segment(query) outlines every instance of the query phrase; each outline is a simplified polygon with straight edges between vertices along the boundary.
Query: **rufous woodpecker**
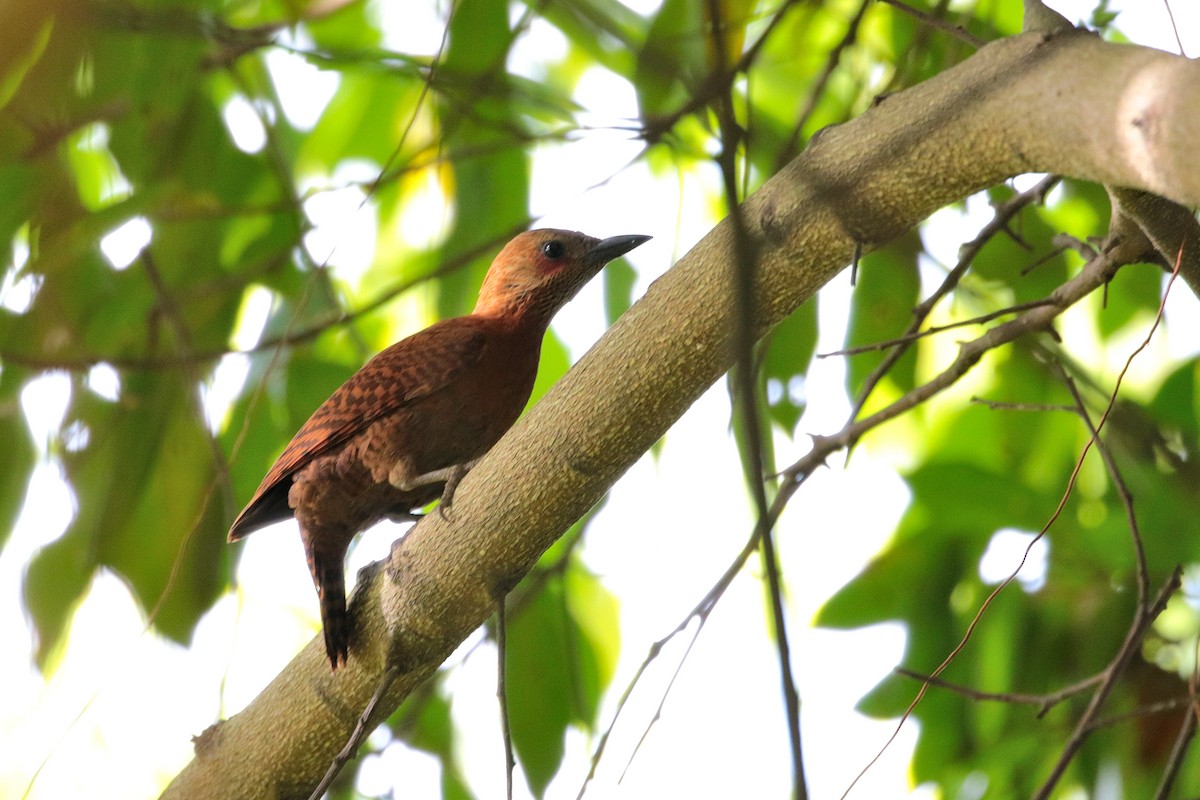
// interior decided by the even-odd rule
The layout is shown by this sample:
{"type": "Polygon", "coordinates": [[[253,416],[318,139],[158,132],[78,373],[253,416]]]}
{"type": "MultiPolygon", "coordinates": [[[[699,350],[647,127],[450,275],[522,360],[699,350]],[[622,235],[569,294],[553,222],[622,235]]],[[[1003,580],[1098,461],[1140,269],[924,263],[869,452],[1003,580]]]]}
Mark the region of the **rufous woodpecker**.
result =
{"type": "Polygon", "coordinates": [[[350,635],[345,599],[344,556],[355,534],[384,519],[415,519],[414,512],[440,498],[440,509],[449,508],[457,483],[515,422],[530,397],[540,357],[541,343],[552,317],[602,266],[652,238],[636,234],[599,240],[573,231],[542,229],[521,233],[508,243],[491,264],[472,314],[441,321],[385,349],[359,370],[313,413],[281,454],[228,532],[231,543],[273,522],[295,516],[319,598],[327,655],[334,670],[347,661],[350,635]]]}

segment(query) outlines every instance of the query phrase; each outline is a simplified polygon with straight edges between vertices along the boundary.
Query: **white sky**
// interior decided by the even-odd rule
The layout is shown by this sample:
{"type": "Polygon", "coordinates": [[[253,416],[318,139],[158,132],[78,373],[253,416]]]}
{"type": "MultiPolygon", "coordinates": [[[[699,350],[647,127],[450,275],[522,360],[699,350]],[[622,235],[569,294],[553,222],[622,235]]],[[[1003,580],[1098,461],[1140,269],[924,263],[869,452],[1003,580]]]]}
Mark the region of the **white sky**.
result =
{"type": "MultiPolygon", "coordinates": [[[[30,797],[152,797],[191,756],[190,736],[247,703],[318,630],[315,596],[293,527],[282,525],[249,538],[238,571],[240,594],[227,596],[202,620],[190,651],[143,632],[143,616],[118,578],[100,574],[78,614],[59,670],[46,681],[28,664],[32,641],[20,602],[21,571],[34,551],[66,529],[73,501],[55,465],[42,462],[34,476],[27,505],[0,560],[0,627],[7,645],[0,653],[0,684],[8,689],[0,714],[0,787],[20,790],[43,759],[50,758],[30,797]]],[[[785,796],[788,783],[787,745],[775,654],[769,643],[762,590],[753,567],[737,581],[699,639],[657,723],[620,788],[615,782],[668,682],[682,648],[668,648],[628,705],[589,797],[785,796]]],[[[897,663],[905,636],[896,624],[851,633],[812,629],[807,620],[885,541],[908,498],[885,442],[859,451],[849,467],[821,471],[794,501],[777,534],[789,589],[789,619],[804,707],[805,747],[813,796],[838,796],[891,733],[892,723],[870,721],[854,713],[853,704],[897,663]]],[[[660,459],[643,458],[612,491],[606,509],[587,532],[585,560],[621,600],[622,655],[612,693],[618,696],[651,644],[672,629],[721,572],[748,536],[749,514],[735,448],[726,433],[730,408],[720,382],[673,429],[660,459]]],[[[657,237],[630,255],[640,274],[636,295],[713,226],[710,198],[719,194],[713,173],[689,175],[676,207],[645,202],[662,189],[642,165],[633,165],[602,186],[590,188],[627,164],[639,147],[619,136],[597,135],[569,145],[543,145],[535,155],[531,204],[541,226],[585,229],[596,236],[646,232],[657,237]]],[[[481,798],[503,797],[503,773],[494,695],[495,652],[486,645],[452,659],[455,715],[469,781],[481,798]]],[[[317,227],[306,242],[315,257],[352,276],[370,264],[374,220],[358,211],[361,192],[324,193],[305,206],[317,227]]],[[[395,783],[409,797],[437,796],[437,768],[430,758],[395,745],[363,766],[361,790],[383,794],[395,783]]],[[[311,125],[334,89],[329,76],[278,51],[269,58],[288,117],[311,125]]],[[[836,389],[812,394],[802,430],[827,433],[840,427],[846,414],[841,363],[829,358],[815,363],[806,385],[836,389]]],[[[633,92],[623,81],[595,69],[580,82],[579,98],[599,127],[638,116],[633,92]]],[[[596,280],[559,317],[555,327],[577,358],[603,331],[601,284],[596,280]]],[[[403,6],[403,24],[389,25],[389,47],[432,53],[441,37],[442,21],[419,5],[380,3],[386,23],[403,6]]],[[[32,383],[21,397],[37,442],[48,442],[66,408],[67,380],[50,374],[32,383]]],[[[916,728],[912,723],[854,792],[854,797],[895,797],[904,785],[916,728]]],[[[1117,25],[1134,41],[1177,51],[1162,2],[1129,0],[1117,25]]],[[[822,298],[822,350],[836,349],[844,332],[850,287],[834,280],[822,298]]],[[[966,215],[944,211],[925,234],[952,252],[987,212],[970,206],[966,215]]],[[[579,733],[568,738],[568,760],[549,797],[575,797],[592,745],[579,733]]],[[[142,219],[104,240],[115,269],[127,266],[153,233],[142,219]]],[[[987,580],[1010,571],[1026,541],[1015,530],[996,537],[980,570],[987,580]]],[[[248,104],[233,102],[225,115],[239,147],[261,149],[263,132],[248,104]]],[[[397,528],[385,525],[363,536],[348,565],[350,576],[366,562],[384,557],[397,528]]],[[[536,21],[512,60],[533,63],[562,39],[549,25],[536,21]]],[[[1190,55],[1200,54],[1200,3],[1176,1],[1172,9],[1190,55]]],[[[245,365],[231,361],[208,394],[214,418],[241,382],[245,365]]],[[[247,341],[266,311],[266,294],[247,305],[247,341]]],[[[99,391],[115,392],[115,372],[98,367],[89,378],[99,391]]],[[[1050,2],[1072,20],[1085,17],[1091,2],[1050,2]]],[[[801,454],[806,445],[778,437],[781,464],[801,454]]],[[[1181,313],[1194,318],[1194,297],[1176,297],[1181,313]]],[[[1194,348],[1195,339],[1170,345],[1173,356],[1194,348]]],[[[4,302],[20,302],[21,292],[5,286],[4,302]]],[[[427,229],[439,220],[422,219],[407,230],[427,229]]],[[[614,696],[601,714],[602,726],[611,718],[614,696]]],[[[1023,578],[1037,584],[1037,564],[1023,578]]]]}

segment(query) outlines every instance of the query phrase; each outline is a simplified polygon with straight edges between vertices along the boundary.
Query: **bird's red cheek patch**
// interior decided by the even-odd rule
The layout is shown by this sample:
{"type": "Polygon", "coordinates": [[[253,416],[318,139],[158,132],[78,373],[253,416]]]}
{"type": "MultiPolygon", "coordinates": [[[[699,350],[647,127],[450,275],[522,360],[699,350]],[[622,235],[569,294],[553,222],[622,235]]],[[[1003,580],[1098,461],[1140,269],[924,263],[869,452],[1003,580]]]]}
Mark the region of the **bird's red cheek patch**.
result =
{"type": "Polygon", "coordinates": [[[553,260],[543,257],[539,261],[539,274],[542,276],[548,276],[556,274],[565,270],[567,266],[566,259],[557,259],[553,260]]]}

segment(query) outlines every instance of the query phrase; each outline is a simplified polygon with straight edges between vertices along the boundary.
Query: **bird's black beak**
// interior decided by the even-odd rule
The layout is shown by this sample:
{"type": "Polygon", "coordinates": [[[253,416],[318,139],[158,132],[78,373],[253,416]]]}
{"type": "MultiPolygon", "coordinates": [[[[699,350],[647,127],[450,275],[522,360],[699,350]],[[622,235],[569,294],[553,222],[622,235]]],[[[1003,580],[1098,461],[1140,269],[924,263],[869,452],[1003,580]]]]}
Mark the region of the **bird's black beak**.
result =
{"type": "Polygon", "coordinates": [[[587,252],[587,259],[593,263],[601,265],[621,256],[649,240],[652,236],[642,235],[621,235],[607,238],[600,241],[587,252]]]}

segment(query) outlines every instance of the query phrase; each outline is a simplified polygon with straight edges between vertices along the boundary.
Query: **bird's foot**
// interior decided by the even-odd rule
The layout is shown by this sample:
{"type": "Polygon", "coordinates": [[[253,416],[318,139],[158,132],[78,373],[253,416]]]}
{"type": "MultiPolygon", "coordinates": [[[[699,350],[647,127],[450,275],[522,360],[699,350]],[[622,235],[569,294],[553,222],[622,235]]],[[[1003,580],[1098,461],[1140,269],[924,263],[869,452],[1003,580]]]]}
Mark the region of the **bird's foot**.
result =
{"type": "Polygon", "coordinates": [[[454,493],[462,479],[473,466],[477,463],[477,459],[436,470],[403,480],[392,476],[388,479],[394,487],[400,491],[407,493],[424,486],[444,482],[444,486],[437,512],[441,518],[448,519],[447,513],[452,506],[454,493]]]}
{"type": "Polygon", "coordinates": [[[405,478],[402,473],[393,472],[389,477],[389,483],[400,492],[409,493],[415,490],[432,484],[443,483],[457,485],[462,475],[474,465],[475,461],[458,464],[410,477],[405,478]]]}
{"type": "Polygon", "coordinates": [[[442,520],[449,520],[448,514],[453,503],[453,498],[457,488],[462,479],[477,461],[473,461],[455,466],[447,477],[446,482],[437,510],[442,520]]]}

